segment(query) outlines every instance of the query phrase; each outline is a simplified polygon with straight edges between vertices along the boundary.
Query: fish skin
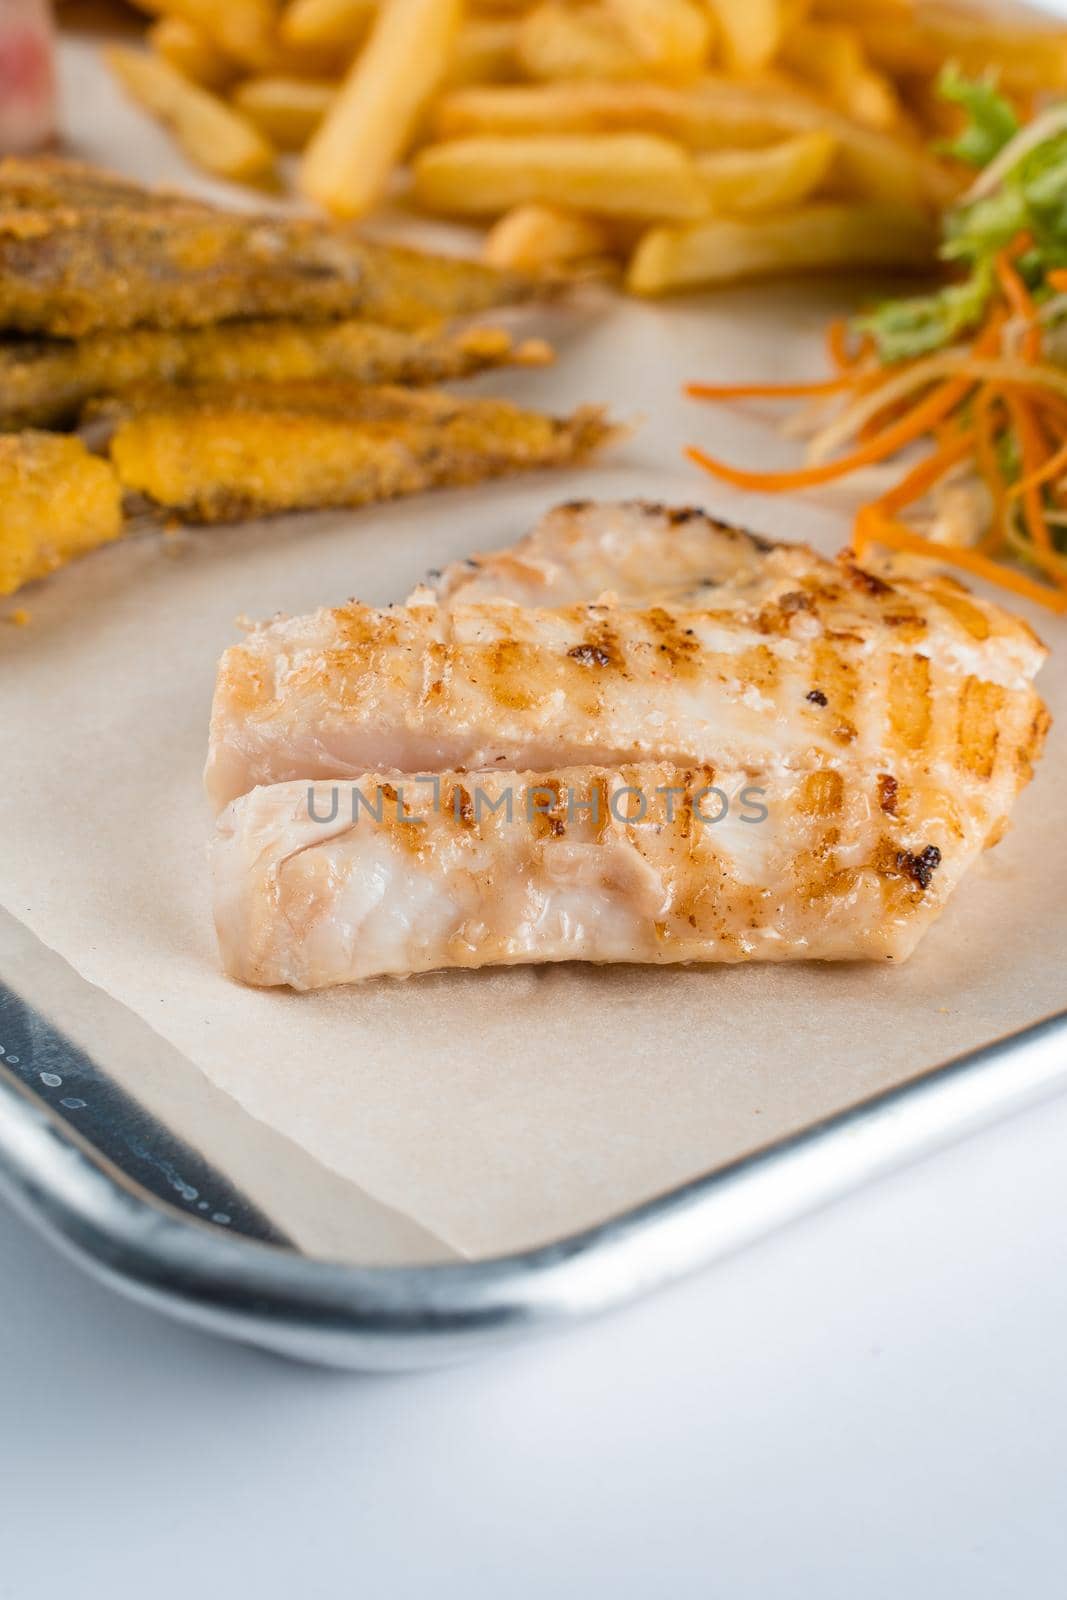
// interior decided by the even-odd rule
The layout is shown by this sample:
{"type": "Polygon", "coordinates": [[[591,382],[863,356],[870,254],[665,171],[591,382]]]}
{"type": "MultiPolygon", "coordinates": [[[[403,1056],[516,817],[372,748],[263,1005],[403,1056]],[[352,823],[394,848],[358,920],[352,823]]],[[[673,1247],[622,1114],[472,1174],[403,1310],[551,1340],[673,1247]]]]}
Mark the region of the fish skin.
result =
{"type": "Polygon", "coordinates": [[[613,768],[579,767],[546,772],[442,772],[437,787],[395,771],[345,784],[294,782],[256,789],[232,803],[219,819],[213,850],[216,926],[224,969],[242,983],[309,990],[381,976],[538,961],[677,963],[799,960],[906,959],[986,841],[996,803],[985,791],[962,801],[926,780],[898,792],[894,816],[880,808],[877,767],[852,767],[846,775],[787,771],[754,779],[748,772],[647,764],[613,768]],[[934,860],[938,863],[918,882],[911,863],[934,860]]]}
{"type": "Polygon", "coordinates": [[[150,382],[195,385],[344,379],[363,384],[433,384],[529,358],[530,345],[515,345],[504,330],[478,327],[454,335],[431,329],[403,329],[351,317],[318,323],[289,319],[232,322],[191,329],[134,329],[93,334],[77,341],[25,338],[0,342],[0,429],[65,426],[76,422],[87,402],[150,382]]]}
{"type": "Polygon", "coordinates": [[[364,505],[441,486],[469,484],[512,472],[581,463],[618,434],[597,408],[582,407],[570,417],[554,418],[491,399],[463,400],[440,391],[365,387],[347,382],[295,382],[128,394],[93,409],[92,414],[113,424],[109,455],[125,488],[190,521],[213,523],[311,508],[364,505]]]}

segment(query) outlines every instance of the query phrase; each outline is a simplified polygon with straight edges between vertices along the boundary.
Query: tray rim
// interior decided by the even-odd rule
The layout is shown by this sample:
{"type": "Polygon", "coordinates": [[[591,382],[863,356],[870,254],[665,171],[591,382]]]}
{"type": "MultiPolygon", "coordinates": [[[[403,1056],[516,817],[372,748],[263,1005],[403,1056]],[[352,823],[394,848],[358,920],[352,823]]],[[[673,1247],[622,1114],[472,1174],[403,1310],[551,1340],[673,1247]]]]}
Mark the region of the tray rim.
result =
{"type": "Polygon", "coordinates": [[[145,1192],[5,1070],[0,1071],[0,1194],[69,1257],[120,1292],[188,1324],[299,1360],[356,1370],[405,1370],[438,1365],[612,1309],[693,1272],[881,1175],[1067,1086],[1067,1009],[967,1052],[599,1224],[542,1247],[482,1260],[420,1266],[362,1267],[310,1258],[271,1244],[224,1235],[145,1192]]]}

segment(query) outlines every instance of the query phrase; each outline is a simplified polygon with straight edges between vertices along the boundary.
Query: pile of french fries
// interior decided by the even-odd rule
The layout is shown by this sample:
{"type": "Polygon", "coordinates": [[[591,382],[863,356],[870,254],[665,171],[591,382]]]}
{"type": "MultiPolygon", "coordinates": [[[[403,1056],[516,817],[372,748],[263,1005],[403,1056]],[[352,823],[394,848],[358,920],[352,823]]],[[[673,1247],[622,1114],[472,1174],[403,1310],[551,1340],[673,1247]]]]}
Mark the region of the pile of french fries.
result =
{"type": "Polygon", "coordinates": [[[1026,104],[1067,87],[1067,30],[1035,17],[1000,18],[966,0],[285,0],[136,0],[153,15],[145,50],[113,46],[109,61],[128,93],[170,127],[189,157],[216,175],[259,184],[275,176],[280,152],[300,152],[296,181],[305,195],[339,218],[363,217],[389,196],[430,214],[487,223],[485,254],[496,265],[526,269],[620,271],[629,290],[643,294],[803,269],[922,264],[931,256],[934,215],[960,182],[957,174],[929,154],[929,136],[945,127],[932,85],[946,59],[972,73],[994,68],[1003,89],[1026,104]]]}

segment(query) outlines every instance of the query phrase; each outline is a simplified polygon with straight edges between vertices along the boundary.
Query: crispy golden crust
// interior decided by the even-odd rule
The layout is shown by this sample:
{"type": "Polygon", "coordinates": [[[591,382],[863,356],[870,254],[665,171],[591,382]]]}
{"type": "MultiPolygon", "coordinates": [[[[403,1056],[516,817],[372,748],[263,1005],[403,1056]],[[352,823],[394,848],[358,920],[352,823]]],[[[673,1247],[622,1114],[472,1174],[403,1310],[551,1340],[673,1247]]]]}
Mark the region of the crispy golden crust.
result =
{"type": "Polygon", "coordinates": [[[209,214],[213,207],[187,193],[163,188],[149,190],[129,179],[83,162],[44,155],[30,157],[10,155],[0,159],[0,210],[52,211],[98,209],[143,209],[149,206],[158,211],[209,214]]]}
{"type": "Polygon", "coordinates": [[[535,281],[473,263],[374,244],[352,232],[309,220],[232,214],[168,194],[157,194],[75,165],[17,162],[0,169],[0,326],[63,337],[143,325],[166,328],[200,326],[236,317],[287,316],[309,319],[361,315],[399,326],[417,326],[435,318],[474,313],[542,293],[535,281]]]}
{"type": "Polygon", "coordinates": [[[539,347],[515,346],[503,330],[482,327],[452,336],[432,330],[397,329],[358,318],[317,323],[280,319],[228,323],[195,329],[139,329],[91,335],[79,341],[19,339],[0,344],[0,427],[57,426],[74,422],[87,402],[98,396],[120,394],[147,381],[192,385],[304,381],[340,378],[364,384],[398,383],[420,385],[449,380],[502,364],[542,356],[539,347]]]}
{"type": "Polygon", "coordinates": [[[0,595],[11,594],[27,582],[39,578],[87,551],[118,538],[122,532],[121,489],[109,464],[89,454],[80,438],[33,432],[17,434],[0,435],[0,595]]]}
{"type": "Polygon", "coordinates": [[[503,473],[569,464],[583,459],[611,438],[612,431],[600,412],[588,407],[563,420],[525,411],[500,400],[461,401],[444,394],[328,383],[241,386],[241,390],[132,395],[117,408],[132,413],[118,423],[110,443],[111,458],[125,487],[190,520],[213,522],[326,506],[359,506],[440,486],[473,483],[503,473]]]}

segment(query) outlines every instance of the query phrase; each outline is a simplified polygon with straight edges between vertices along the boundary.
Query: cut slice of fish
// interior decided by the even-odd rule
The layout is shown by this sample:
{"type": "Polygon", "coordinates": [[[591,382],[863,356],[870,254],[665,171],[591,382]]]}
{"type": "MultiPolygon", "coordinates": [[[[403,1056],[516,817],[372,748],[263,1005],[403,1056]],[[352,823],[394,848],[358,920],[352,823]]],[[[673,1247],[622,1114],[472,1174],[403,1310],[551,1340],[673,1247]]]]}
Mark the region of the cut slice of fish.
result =
{"type": "Polygon", "coordinates": [[[761,771],[868,760],[990,775],[1031,743],[1045,711],[1029,682],[1045,654],[1035,636],[1003,619],[998,636],[974,637],[984,612],[958,612],[923,595],[923,607],[900,596],[894,622],[853,605],[844,579],[841,600],[762,604],[754,614],[733,610],[629,610],[602,604],[545,611],[499,602],[475,606],[374,609],[356,603],[258,627],[222,658],[213,708],[206,785],[217,808],[259,784],[396,769],[411,772],[490,767],[548,770],[561,766],[656,761],[742,766],[761,771]]]}

